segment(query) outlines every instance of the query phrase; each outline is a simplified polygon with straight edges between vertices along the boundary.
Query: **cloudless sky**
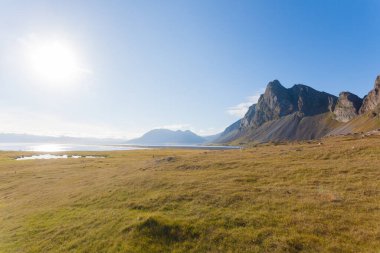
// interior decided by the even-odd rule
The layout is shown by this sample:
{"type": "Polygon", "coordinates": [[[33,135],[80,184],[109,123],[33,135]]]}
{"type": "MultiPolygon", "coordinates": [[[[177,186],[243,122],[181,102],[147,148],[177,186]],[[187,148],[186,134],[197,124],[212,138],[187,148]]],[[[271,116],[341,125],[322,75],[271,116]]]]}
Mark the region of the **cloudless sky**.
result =
{"type": "Polygon", "coordinates": [[[153,128],[162,127],[190,129],[199,134],[211,134],[222,130],[240,117],[233,112],[253,102],[269,81],[277,79],[286,87],[300,83],[337,95],[344,89],[363,96],[372,88],[376,75],[380,74],[380,0],[255,0],[243,1],[201,0],[145,1],[45,0],[0,0],[0,132],[15,132],[93,136],[135,137],[153,128]],[[24,56],[24,43],[31,38],[36,38],[40,41],[58,40],[70,44],[88,71],[81,81],[64,88],[54,86],[31,77],[24,56]]]}

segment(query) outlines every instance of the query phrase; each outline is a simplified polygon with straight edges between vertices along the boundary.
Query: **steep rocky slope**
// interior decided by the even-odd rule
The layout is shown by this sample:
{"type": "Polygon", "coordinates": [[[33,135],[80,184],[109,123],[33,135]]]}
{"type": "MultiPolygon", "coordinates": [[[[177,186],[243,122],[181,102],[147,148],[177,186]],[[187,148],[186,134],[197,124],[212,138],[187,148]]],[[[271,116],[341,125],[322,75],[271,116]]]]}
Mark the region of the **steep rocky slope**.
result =
{"type": "Polygon", "coordinates": [[[227,128],[216,141],[216,143],[227,143],[232,142],[236,143],[280,141],[313,139],[320,138],[327,135],[343,134],[361,131],[369,131],[374,129],[380,127],[379,111],[380,97],[380,76],[378,76],[375,82],[375,86],[364,99],[364,100],[349,92],[344,92],[340,93],[339,98],[333,95],[323,92],[318,91],[308,86],[299,84],[287,89],[277,80],[270,82],[265,91],[256,104],[252,105],[244,117],[227,128]]]}
{"type": "Polygon", "coordinates": [[[214,142],[217,143],[225,143],[229,142],[234,139],[238,136],[240,132],[240,128],[243,123],[242,120],[244,119],[240,119],[226,128],[214,142]]]}
{"type": "Polygon", "coordinates": [[[310,87],[303,85],[295,85],[291,88],[287,89],[276,79],[268,84],[264,94],[259,98],[258,103],[250,107],[244,118],[227,128],[217,141],[223,143],[239,140],[242,141],[257,141],[261,142],[313,138],[317,138],[331,130],[330,125],[326,117],[332,112],[337,101],[337,97],[324,92],[320,92],[310,87]],[[311,131],[307,131],[309,125],[313,127],[315,123],[321,125],[316,127],[311,131]],[[313,118],[318,115],[319,117],[313,118]]]}
{"type": "Polygon", "coordinates": [[[317,91],[305,85],[296,85],[289,89],[282,86],[278,80],[269,83],[264,93],[260,98],[256,106],[246,114],[242,121],[244,123],[242,127],[258,127],[267,122],[279,119],[282,117],[298,112],[299,116],[311,116],[328,112],[333,110],[337,99],[335,96],[322,92],[317,91]]]}
{"type": "Polygon", "coordinates": [[[244,143],[248,141],[263,142],[277,142],[293,140],[315,139],[323,137],[329,133],[339,125],[339,122],[332,119],[330,113],[319,114],[312,116],[305,116],[298,112],[292,114],[279,118],[281,119],[266,122],[260,127],[253,129],[248,129],[242,132],[241,136],[235,136],[237,137],[234,141],[238,143],[244,143]]]}
{"type": "Polygon", "coordinates": [[[341,92],[339,96],[338,102],[334,110],[335,119],[338,121],[343,122],[347,122],[351,120],[359,115],[359,111],[363,103],[363,99],[360,98],[354,94],[353,94],[349,92],[341,92]]]}
{"type": "Polygon", "coordinates": [[[380,103],[380,75],[376,77],[374,88],[370,91],[366,97],[364,98],[362,107],[360,109],[360,113],[363,114],[370,112],[379,108],[377,108],[380,103]]]}

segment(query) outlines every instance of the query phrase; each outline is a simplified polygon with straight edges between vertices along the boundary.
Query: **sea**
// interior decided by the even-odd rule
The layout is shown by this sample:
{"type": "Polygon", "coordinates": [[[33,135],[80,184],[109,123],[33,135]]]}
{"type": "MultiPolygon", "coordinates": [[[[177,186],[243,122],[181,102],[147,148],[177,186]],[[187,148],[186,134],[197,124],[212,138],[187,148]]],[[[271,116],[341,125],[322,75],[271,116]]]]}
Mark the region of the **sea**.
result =
{"type": "Polygon", "coordinates": [[[102,145],[71,144],[33,143],[0,143],[0,151],[20,151],[43,152],[58,152],[81,151],[112,151],[129,150],[152,149],[168,148],[185,149],[198,149],[215,150],[219,150],[238,149],[241,147],[235,146],[212,146],[190,145],[177,145],[155,146],[136,146],[116,144],[102,145]]]}
{"type": "Polygon", "coordinates": [[[119,145],[97,145],[75,144],[59,144],[53,143],[55,144],[49,143],[0,143],[0,151],[21,151],[44,152],[54,152],[77,151],[107,151],[128,150],[132,150],[143,149],[140,147],[135,147],[119,145]]]}

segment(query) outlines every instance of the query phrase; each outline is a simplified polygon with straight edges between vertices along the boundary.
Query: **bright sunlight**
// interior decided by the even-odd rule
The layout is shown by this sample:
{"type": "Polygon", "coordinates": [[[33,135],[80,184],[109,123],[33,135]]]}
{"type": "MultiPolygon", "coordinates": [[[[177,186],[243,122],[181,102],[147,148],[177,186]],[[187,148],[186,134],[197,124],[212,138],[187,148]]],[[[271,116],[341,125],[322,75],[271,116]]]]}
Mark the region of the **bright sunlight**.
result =
{"type": "Polygon", "coordinates": [[[34,43],[29,49],[28,57],[34,75],[42,81],[45,81],[51,85],[55,85],[64,86],[72,84],[72,82],[79,78],[83,71],[80,65],[79,60],[74,50],[70,46],[58,41],[49,41],[43,42],[34,43]]]}

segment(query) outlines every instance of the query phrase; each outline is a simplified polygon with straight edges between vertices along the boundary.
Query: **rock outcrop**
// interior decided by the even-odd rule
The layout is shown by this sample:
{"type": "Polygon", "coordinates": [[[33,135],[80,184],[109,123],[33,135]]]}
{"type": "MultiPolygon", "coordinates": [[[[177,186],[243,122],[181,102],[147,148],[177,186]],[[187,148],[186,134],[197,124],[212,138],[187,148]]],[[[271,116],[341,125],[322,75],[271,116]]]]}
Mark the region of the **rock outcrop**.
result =
{"type": "MultiPolygon", "coordinates": [[[[256,108],[257,104],[252,104],[254,105],[250,106],[244,118],[243,118],[238,122],[240,122],[239,127],[248,127],[253,120],[254,115],[255,117],[256,112],[256,108]]],[[[236,121],[235,123],[237,123],[236,121]]]]}
{"type": "Polygon", "coordinates": [[[349,92],[342,92],[339,94],[339,98],[334,110],[335,119],[340,122],[347,122],[351,120],[359,115],[359,111],[363,103],[363,99],[360,98],[354,94],[353,94],[349,92]]]}
{"type": "Polygon", "coordinates": [[[360,114],[364,114],[376,110],[374,109],[378,109],[378,105],[380,104],[380,75],[376,77],[374,88],[370,91],[366,97],[364,98],[362,107],[360,109],[360,114]]]}

